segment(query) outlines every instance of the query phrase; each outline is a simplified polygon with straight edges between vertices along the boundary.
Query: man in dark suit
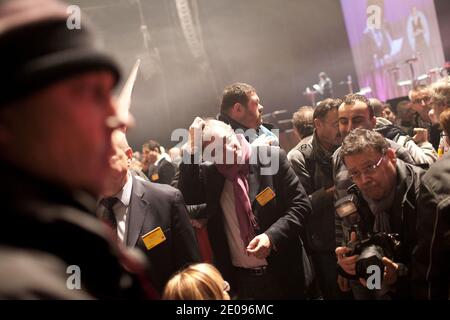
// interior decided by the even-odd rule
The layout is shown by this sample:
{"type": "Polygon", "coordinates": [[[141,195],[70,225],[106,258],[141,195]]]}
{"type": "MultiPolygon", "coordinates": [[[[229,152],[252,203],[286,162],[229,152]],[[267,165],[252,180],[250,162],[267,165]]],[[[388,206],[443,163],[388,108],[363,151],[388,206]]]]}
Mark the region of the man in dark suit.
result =
{"type": "Polygon", "coordinates": [[[149,262],[149,275],[156,289],[161,292],[171,275],[189,263],[200,262],[200,256],[195,235],[189,219],[181,193],[173,187],[149,182],[130,172],[130,166],[132,158],[132,150],[128,145],[124,132],[116,131],[113,135],[114,154],[110,162],[111,169],[107,181],[101,204],[97,213],[108,221],[116,228],[118,241],[128,247],[139,247],[146,255],[149,262]]]}
{"type": "Polygon", "coordinates": [[[159,143],[154,140],[150,140],[149,142],[143,145],[143,151],[144,163],[146,164],[146,168],[144,168],[144,171],[150,180],[150,181],[161,184],[168,184],[170,185],[175,176],[176,171],[176,167],[161,154],[161,147],[159,143]]]}
{"type": "Polygon", "coordinates": [[[309,264],[304,252],[300,235],[305,217],[309,215],[311,210],[309,199],[289,163],[284,152],[280,148],[267,146],[251,147],[242,135],[235,135],[230,126],[220,121],[196,118],[190,129],[191,135],[188,143],[183,151],[183,161],[180,165],[180,177],[178,187],[182,192],[188,204],[207,203],[204,218],[208,219],[207,225],[214,256],[214,263],[231,283],[231,287],[240,299],[305,299],[306,282],[305,275],[309,264]],[[201,141],[194,140],[195,136],[200,137],[204,144],[204,153],[198,152],[202,145],[201,141]],[[200,154],[204,160],[212,160],[198,164],[200,154]],[[221,146],[210,142],[226,141],[221,146]],[[215,151],[207,155],[212,145],[215,151]],[[263,161],[264,156],[268,156],[270,161],[263,161]]]}

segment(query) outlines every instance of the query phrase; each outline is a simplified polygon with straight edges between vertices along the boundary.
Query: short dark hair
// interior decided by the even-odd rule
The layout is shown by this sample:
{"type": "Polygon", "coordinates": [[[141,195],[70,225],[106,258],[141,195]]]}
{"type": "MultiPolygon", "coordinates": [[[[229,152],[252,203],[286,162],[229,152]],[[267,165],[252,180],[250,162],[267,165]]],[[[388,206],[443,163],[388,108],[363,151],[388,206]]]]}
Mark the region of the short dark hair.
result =
{"type": "Polygon", "coordinates": [[[358,94],[347,94],[343,99],[343,103],[346,105],[354,105],[357,101],[365,103],[368,107],[369,113],[370,118],[374,117],[375,115],[373,107],[371,104],[370,100],[366,97],[362,95],[358,94]]]}
{"type": "Polygon", "coordinates": [[[329,111],[334,110],[338,110],[339,106],[343,103],[341,99],[334,99],[328,98],[318,102],[318,103],[314,111],[313,118],[313,120],[318,118],[318,119],[322,120],[325,118],[329,111]]]}
{"type": "Polygon", "coordinates": [[[347,135],[343,141],[342,146],[340,151],[340,155],[343,160],[345,156],[360,154],[367,152],[367,150],[372,148],[376,151],[381,154],[385,154],[387,149],[391,146],[389,144],[386,140],[381,134],[372,130],[368,130],[359,128],[353,130],[347,135]]]}
{"type": "Polygon", "coordinates": [[[142,146],[144,147],[142,148],[146,148],[150,150],[155,150],[159,153],[161,154],[161,148],[160,143],[154,140],[150,140],[142,146]]]}
{"type": "Polygon", "coordinates": [[[313,118],[314,109],[310,106],[303,106],[298,109],[298,111],[293,114],[292,122],[294,127],[297,131],[301,137],[306,137],[312,134],[314,129],[313,118]]]}
{"type": "Polygon", "coordinates": [[[247,107],[249,100],[249,94],[256,93],[256,89],[250,85],[245,83],[235,83],[230,85],[225,88],[223,92],[220,110],[223,113],[227,113],[237,102],[244,106],[247,107]]]}

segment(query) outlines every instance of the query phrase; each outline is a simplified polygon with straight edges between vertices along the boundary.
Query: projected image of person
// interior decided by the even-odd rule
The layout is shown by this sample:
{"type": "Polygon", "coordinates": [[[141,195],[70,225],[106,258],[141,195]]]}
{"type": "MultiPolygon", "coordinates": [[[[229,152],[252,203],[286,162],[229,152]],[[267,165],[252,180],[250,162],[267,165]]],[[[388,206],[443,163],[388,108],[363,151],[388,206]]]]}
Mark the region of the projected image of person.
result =
{"type": "Polygon", "coordinates": [[[332,81],[328,75],[324,72],[320,72],[318,76],[319,76],[319,83],[315,85],[314,84],[314,88],[320,93],[322,99],[333,98],[333,85],[332,81]]]}
{"type": "Polygon", "coordinates": [[[435,6],[433,0],[405,0],[399,1],[369,0],[363,1],[341,0],[348,36],[353,54],[356,71],[360,88],[370,88],[371,95],[385,101],[394,98],[407,95],[409,89],[407,81],[416,81],[418,77],[427,73],[432,69],[443,65],[445,60],[437,19],[435,6]]]}
{"type": "Polygon", "coordinates": [[[420,65],[420,73],[426,73],[425,65],[429,64],[425,62],[429,50],[430,40],[430,33],[427,19],[424,13],[418,10],[416,6],[412,7],[410,16],[408,17],[407,28],[408,40],[411,48],[414,54],[419,57],[420,65]]]}
{"type": "Polygon", "coordinates": [[[367,0],[366,7],[367,21],[365,29],[363,32],[362,46],[361,48],[364,56],[363,60],[367,72],[364,78],[366,83],[364,86],[369,86],[377,95],[382,97],[387,94],[388,96],[395,95],[395,84],[387,71],[395,67],[398,59],[398,55],[401,49],[404,40],[394,34],[394,26],[386,18],[386,11],[389,7],[384,0],[367,0]]]}
{"type": "Polygon", "coordinates": [[[384,0],[367,0],[367,8],[376,8],[378,9],[371,14],[376,15],[374,22],[378,20],[381,24],[376,26],[376,23],[367,23],[367,27],[364,33],[366,40],[367,48],[371,54],[371,61],[369,62],[373,67],[378,68],[382,67],[388,63],[391,56],[393,41],[389,26],[384,19],[384,12],[385,8],[384,4],[384,0]]]}
{"type": "Polygon", "coordinates": [[[408,20],[407,27],[408,25],[408,33],[410,44],[413,50],[421,52],[421,49],[425,51],[428,48],[430,39],[429,30],[427,19],[424,13],[420,11],[414,6],[408,20]]]}

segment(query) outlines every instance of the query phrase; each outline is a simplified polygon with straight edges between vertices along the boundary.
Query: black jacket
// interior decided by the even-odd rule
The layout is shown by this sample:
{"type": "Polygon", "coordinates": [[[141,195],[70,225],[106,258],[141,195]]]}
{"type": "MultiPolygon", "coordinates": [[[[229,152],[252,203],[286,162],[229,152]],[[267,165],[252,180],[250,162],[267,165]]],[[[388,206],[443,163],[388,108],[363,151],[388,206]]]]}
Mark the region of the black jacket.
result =
{"type": "MultiPolygon", "coordinates": [[[[305,269],[310,267],[309,262],[304,260],[304,252],[300,235],[306,218],[311,213],[311,207],[309,199],[287,160],[285,152],[276,147],[268,147],[270,154],[275,157],[279,157],[279,169],[274,175],[262,175],[260,169],[264,167],[259,158],[257,164],[250,164],[249,185],[249,197],[252,204],[252,208],[260,227],[259,233],[266,233],[269,237],[276,250],[272,250],[267,260],[270,268],[283,286],[285,297],[291,299],[300,299],[305,298],[305,269]],[[276,193],[276,197],[261,207],[256,200],[256,196],[268,186],[276,193]]],[[[214,262],[226,279],[230,281],[233,288],[234,272],[231,261],[228,243],[224,228],[224,219],[220,199],[223,190],[225,179],[218,171],[215,165],[205,163],[200,165],[181,163],[180,168],[180,177],[178,186],[182,193],[188,205],[207,203],[207,209],[203,212],[208,215],[200,218],[208,218],[208,232],[214,256],[214,262]]],[[[253,148],[253,152],[258,152],[262,147],[253,148]]]]}
{"type": "MultiPolygon", "coordinates": [[[[338,200],[348,195],[348,188],[353,184],[349,176],[343,160],[341,157],[340,152],[341,148],[338,148],[333,155],[332,159],[333,163],[333,174],[334,184],[336,189],[335,194],[335,199],[338,200]]],[[[407,150],[400,146],[392,140],[386,139],[392,149],[394,149],[396,153],[397,159],[399,159],[406,163],[414,165],[414,162],[407,150]]],[[[348,237],[342,227],[342,222],[336,213],[335,218],[336,242],[336,246],[341,246],[346,244],[348,237]]]]}
{"type": "Polygon", "coordinates": [[[157,165],[151,164],[153,165],[150,165],[148,170],[147,175],[151,182],[162,184],[166,184],[170,185],[175,176],[176,171],[176,167],[170,162],[164,158],[162,158],[158,163],[157,165]]]}
{"type": "MultiPolygon", "coordinates": [[[[412,298],[412,259],[413,251],[417,242],[417,235],[416,226],[417,222],[419,199],[419,190],[422,176],[426,171],[416,166],[405,163],[401,160],[397,158],[397,184],[393,204],[389,211],[390,223],[390,233],[399,234],[400,246],[395,255],[393,261],[397,263],[403,263],[408,269],[408,274],[399,278],[395,285],[395,289],[391,294],[392,298],[405,299],[412,298]]],[[[360,195],[359,200],[359,206],[358,211],[362,220],[362,231],[365,233],[373,234],[374,216],[367,203],[360,195]]]]}
{"type": "Polygon", "coordinates": [[[420,192],[419,211],[417,227],[418,231],[418,242],[415,250],[413,266],[416,298],[425,299],[450,299],[450,155],[446,155],[445,157],[434,164],[423,177],[420,192]]]}
{"type": "Polygon", "coordinates": [[[334,252],[335,248],[335,230],[334,207],[334,194],[325,191],[333,186],[332,164],[331,153],[328,153],[320,146],[316,135],[314,134],[308,142],[297,146],[289,152],[288,157],[294,171],[298,176],[310,199],[312,204],[312,212],[307,221],[306,229],[309,249],[313,252],[334,252]]]}

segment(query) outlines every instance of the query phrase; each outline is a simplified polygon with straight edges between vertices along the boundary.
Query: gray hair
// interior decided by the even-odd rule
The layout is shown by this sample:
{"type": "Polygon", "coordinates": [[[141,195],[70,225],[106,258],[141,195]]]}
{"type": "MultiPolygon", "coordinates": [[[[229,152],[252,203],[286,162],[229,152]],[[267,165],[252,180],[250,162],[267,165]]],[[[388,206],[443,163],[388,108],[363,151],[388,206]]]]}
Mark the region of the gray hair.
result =
{"type": "Polygon", "coordinates": [[[120,130],[116,129],[118,130],[114,130],[112,134],[112,140],[114,145],[118,146],[121,150],[125,151],[130,147],[127,140],[125,133],[120,130]]]}
{"type": "Polygon", "coordinates": [[[433,103],[439,105],[439,106],[448,107],[450,106],[450,77],[446,77],[446,78],[440,80],[432,84],[431,87],[433,91],[432,98],[433,103]]]}
{"type": "Polygon", "coordinates": [[[344,140],[340,151],[340,155],[343,160],[345,156],[360,154],[366,152],[371,149],[376,151],[381,154],[385,154],[387,149],[391,146],[389,144],[386,140],[381,134],[374,131],[359,128],[353,130],[348,134],[344,140]]]}
{"type": "Polygon", "coordinates": [[[221,121],[213,119],[205,119],[205,125],[203,129],[202,134],[203,141],[209,141],[213,135],[216,139],[218,138],[227,137],[233,134],[234,134],[234,132],[230,125],[227,124],[221,121]]]}

